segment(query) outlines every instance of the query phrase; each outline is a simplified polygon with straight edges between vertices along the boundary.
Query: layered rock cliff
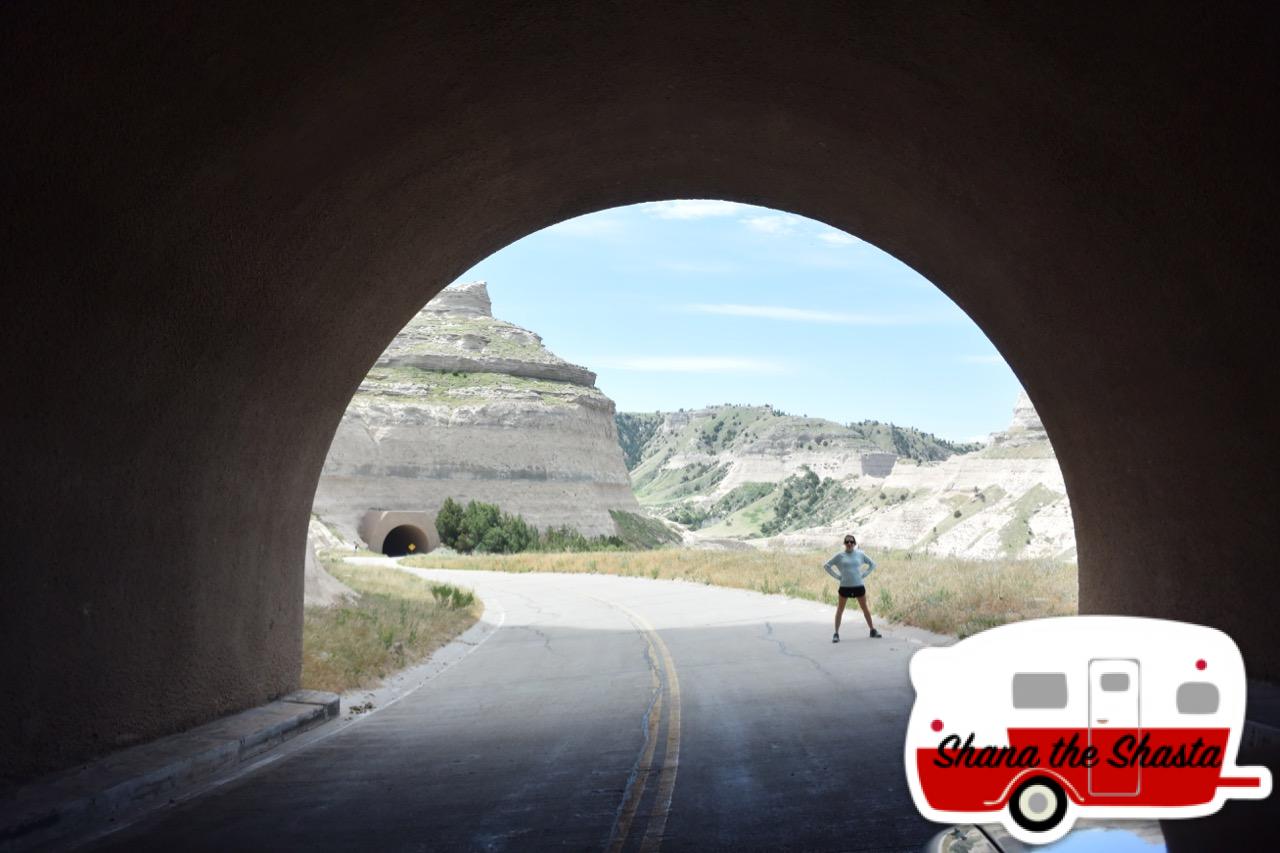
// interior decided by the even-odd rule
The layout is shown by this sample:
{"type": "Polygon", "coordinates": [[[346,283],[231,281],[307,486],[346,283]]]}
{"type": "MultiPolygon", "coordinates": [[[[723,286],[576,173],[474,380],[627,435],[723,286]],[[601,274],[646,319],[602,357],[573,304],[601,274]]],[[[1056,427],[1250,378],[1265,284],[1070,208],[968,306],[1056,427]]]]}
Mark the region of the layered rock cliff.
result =
{"type": "Polygon", "coordinates": [[[870,546],[981,559],[1000,557],[1075,558],[1074,530],[1062,476],[1041,422],[1025,393],[1016,401],[1012,421],[983,448],[954,445],[913,429],[871,422],[842,425],[819,419],[787,416],[766,408],[726,406],[678,413],[618,417],[638,496],[649,510],[689,526],[688,544],[734,540],[764,547],[829,547],[851,530],[870,546]]]}
{"type": "Polygon", "coordinates": [[[932,464],[899,459],[889,476],[850,482],[847,509],[826,523],[776,536],[766,544],[794,547],[833,546],[846,531],[855,531],[868,546],[978,559],[1009,557],[1074,560],[1076,556],[1073,522],[1062,474],[1044,429],[1025,392],[1017,400],[1009,428],[992,435],[987,447],[932,464]]]}
{"type": "Polygon", "coordinates": [[[356,537],[361,518],[372,509],[435,513],[445,498],[492,502],[540,527],[568,525],[589,536],[617,533],[610,509],[639,513],[616,433],[614,404],[594,386],[595,374],[552,355],[534,333],[493,317],[486,284],[478,282],[448,287],[419,312],[387,348],[356,392],[334,437],[314,499],[313,512],[351,541],[356,537]]]}

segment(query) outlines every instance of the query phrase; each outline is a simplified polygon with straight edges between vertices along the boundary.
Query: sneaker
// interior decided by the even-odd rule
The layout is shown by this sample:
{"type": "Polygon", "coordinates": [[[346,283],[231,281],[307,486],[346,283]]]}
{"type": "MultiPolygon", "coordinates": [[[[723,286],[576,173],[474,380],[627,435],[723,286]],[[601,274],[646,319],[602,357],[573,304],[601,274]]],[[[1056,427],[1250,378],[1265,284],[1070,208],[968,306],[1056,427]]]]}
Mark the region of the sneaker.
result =
{"type": "Polygon", "coordinates": [[[872,628],[870,631],[870,638],[882,638],[882,636],[876,629],[872,628]]]}
{"type": "Polygon", "coordinates": [[[839,641],[839,636],[838,631],[837,633],[833,633],[832,642],[834,643],[838,643],[839,641]]]}

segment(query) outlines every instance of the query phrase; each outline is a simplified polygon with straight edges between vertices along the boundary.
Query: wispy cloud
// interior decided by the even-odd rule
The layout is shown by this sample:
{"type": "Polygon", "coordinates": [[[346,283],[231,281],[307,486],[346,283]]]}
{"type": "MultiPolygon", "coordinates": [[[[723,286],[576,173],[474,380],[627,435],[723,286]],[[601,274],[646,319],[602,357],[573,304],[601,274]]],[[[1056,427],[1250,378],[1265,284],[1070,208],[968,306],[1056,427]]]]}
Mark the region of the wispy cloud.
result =
{"type": "Polygon", "coordinates": [[[800,221],[800,218],[790,214],[767,214],[758,216],[748,217],[741,220],[749,228],[760,233],[773,234],[787,234],[792,232],[800,221]]]}
{"type": "Polygon", "coordinates": [[[688,200],[674,200],[650,203],[644,206],[644,210],[651,215],[664,219],[688,220],[718,217],[734,216],[747,207],[734,202],[704,199],[690,199],[688,200]]]}
{"type": "Polygon", "coordinates": [[[788,371],[780,364],[759,359],[717,356],[638,356],[634,357],[606,357],[594,359],[591,364],[602,367],[628,371],[694,373],[734,373],[776,375],[784,374],[788,371]]]}
{"type": "Polygon", "coordinates": [[[625,223],[619,219],[599,216],[599,214],[589,214],[560,222],[545,229],[548,232],[567,236],[597,238],[602,237],[613,237],[621,235],[625,230],[625,223]]]}
{"type": "Polygon", "coordinates": [[[969,364],[992,365],[1001,365],[1005,363],[1003,358],[997,354],[989,355],[967,355],[959,357],[960,362],[969,364]]]}
{"type": "Polygon", "coordinates": [[[832,325],[881,326],[920,325],[938,322],[936,317],[922,315],[857,314],[816,309],[805,309],[780,306],[732,304],[688,304],[682,309],[690,313],[778,320],[832,325]]]}
{"type": "Polygon", "coordinates": [[[817,234],[818,239],[831,245],[842,246],[854,245],[863,242],[857,238],[846,233],[832,230],[817,234]]]}

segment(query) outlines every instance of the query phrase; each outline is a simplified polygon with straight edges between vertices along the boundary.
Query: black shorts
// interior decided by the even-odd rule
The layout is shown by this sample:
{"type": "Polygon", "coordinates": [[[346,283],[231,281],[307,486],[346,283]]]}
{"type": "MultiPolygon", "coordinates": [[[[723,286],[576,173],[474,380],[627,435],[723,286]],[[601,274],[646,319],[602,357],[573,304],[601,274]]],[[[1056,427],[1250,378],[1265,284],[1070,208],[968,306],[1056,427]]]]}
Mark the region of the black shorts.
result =
{"type": "Polygon", "coordinates": [[[865,595],[866,591],[864,586],[858,585],[860,586],[847,587],[843,586],[839,588],[838,592],[840,597],[845,598],[851,597],[855,598],[859,598],[865,595]]]}

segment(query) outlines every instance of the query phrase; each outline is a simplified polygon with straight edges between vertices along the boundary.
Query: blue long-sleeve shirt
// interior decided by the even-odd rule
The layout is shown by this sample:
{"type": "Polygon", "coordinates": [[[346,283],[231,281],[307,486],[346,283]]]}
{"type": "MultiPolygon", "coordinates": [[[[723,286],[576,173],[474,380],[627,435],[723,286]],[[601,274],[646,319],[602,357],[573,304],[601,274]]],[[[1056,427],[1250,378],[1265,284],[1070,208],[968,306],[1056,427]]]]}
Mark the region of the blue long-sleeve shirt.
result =
{"type": "Polygon", "coordinates": [[[876,565],[861,549],[856,548],[851,552],[839,552],[824,564],[824,569],[827,573],[838,581],[841,587],[854,587],[863,585],[863,579],[875,569],[876,565]],[[866,571],[861,570],[863,565],[867,566],[866,571]]]}

